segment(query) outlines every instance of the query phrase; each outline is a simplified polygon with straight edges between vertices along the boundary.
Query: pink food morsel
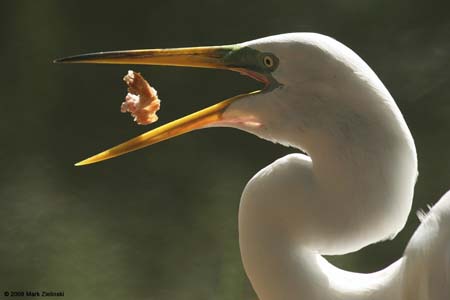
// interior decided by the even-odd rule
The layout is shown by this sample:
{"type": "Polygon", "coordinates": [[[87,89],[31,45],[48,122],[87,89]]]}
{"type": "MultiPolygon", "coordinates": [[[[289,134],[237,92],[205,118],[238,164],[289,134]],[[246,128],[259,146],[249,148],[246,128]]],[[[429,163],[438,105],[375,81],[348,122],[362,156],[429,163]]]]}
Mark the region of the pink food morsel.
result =
{"type": "Polygon", "coordinates": [[[158,99],[157,92],[139,73],[130,70],[124,77],[123,79],[128,86],[128,93],[125,98],[125,100],[121,105],[121,112],[125,113],[129,111],[134,118],[134,121],[141,125],[145,125],[150,124],[158,120],[156,113],[160,108],[160,99],[158,99]]]}

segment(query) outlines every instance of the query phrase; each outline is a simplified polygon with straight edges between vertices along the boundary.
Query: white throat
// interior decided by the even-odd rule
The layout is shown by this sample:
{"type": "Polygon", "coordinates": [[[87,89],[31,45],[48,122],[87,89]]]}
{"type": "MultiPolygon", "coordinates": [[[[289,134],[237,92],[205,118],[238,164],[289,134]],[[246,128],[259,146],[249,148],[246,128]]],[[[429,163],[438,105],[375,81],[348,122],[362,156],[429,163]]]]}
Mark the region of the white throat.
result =
{"type": "Polygon", "coordinates": [[[360,275],[338,270],[326,262],[320,255],[349,253],[381,240],[392,238],[402,229],[410,212],[417,173],[417,159],[413,139],[397,106],[388,91],[368,65],[349,48],[330,38],[314,34],[288,34],[250,42],[246,44],[262,52],[277,53],[280,63],[272,75],[282,85],[275,90],[246,97],[232,104],[223,115],[225,119],[234,120],[252,118],[262,125],[258,127],[248,127],[244,123],[231,125],[271,141],[301,149],[309,155],[293,154],[280,159],[260,171],[249,181],[242,195],[239,213],[239,239],[244,266],[260,300],[329,299],[325,295],[343,295],[342,299],[352,299],[354,293],[351,288],[326,273],[330,272],[357,282],[359,299],[370,299],[372,290],[387,296],[390,290],[385,280],[397,272],[401,262],[373,275],[360,275]]]}
{"type": "MultiPolygon", "coordinates": [[[[342,254],[352,252],[377,241],[394,237],[404,226],[412,204],[413,190],[417,174],[416,154],[411,135],[395,103],[383,87],[360,101],[361,105],[353,116],[344,114],[339,122],[318,125],[336,127],[327,131],[319,127],[306,128],[300,116],[290,115],[290,111],[276,113],[288,118],[288,122],[270,126],[270,135],[263,131],[253,132],[259,136],[299,148],[310,155],[292,154],[280,159],[263,169],[250,180],[242,196],[239,215],[240,247],[245,268],[253,285],[261,300],[286,299],[296,299],[303,294],[305,299],[328,299],[315,297],[315,292],[322,296],[329,290],[330,295],[344,294],[347,299],[352,299],[352,289],[331,281],[327,273],[332,267],[319,255],[324,254],[342,254]]],[[[386,282],[396,283],[385,279],[397,274],[400,262],[385,270],[369,276],[339,271],[357,281],[360,276],[365,276],[358,287],[387,295],[391,292],[386,282]]],[[[328,94],[322,90],[320,95],[304,89],[298,94],[298,98],[311,96],[326,97],[346,97],[346,92],[328,94]]],[[[259,99],[258,101],[282,101],[283,93],[296,92],[279,90],[271,99],[259,99]]],[[[321,105],[316,112],[325,114],[326,119],[336,113],[321,105]]],[[[287,103],[282,109],[304,104],[300,99],[295,103],[287,103]]],[[[289,100],[296,101],[295,97],[288,95],[289,100]]],[[[373,294],[367,293],[368,300],[373,294]]]]}

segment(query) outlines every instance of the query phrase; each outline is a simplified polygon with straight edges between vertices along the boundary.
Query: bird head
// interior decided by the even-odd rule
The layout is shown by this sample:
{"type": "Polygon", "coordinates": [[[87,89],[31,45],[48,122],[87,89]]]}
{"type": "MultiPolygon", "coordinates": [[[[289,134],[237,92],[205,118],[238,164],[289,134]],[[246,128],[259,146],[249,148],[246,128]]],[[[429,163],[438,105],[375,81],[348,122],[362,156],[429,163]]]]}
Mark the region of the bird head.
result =
{"type": "MultiPolygon", "coordinates": [[[[315,147],[322,148],[326,146],[321,141],[328,141],[327,136],[348,136],[348,128],[352,128],[352,122],[360,122],[359,110],[362,114],[369,110],[372,115],[375,110],[370,105],[351,102],[365,97],[356,97],[359,85],[363,84],[359,90],[367,96],[367,82],[379,82],[378,78],[362,60],[352,51],[332,38],[312,33],[291,33],[272,36],[238,44],[221,46],[100,52],[73,56],[55,60],[59,63],[139,64],[148,65],[160,65],[224,69],[234,71],[248,76],[262,83],[263,89],[236,96],[152,130],[112,148],[82,161],[76,165],[83,165],[93,163],[121,155],[194,130],[210,127],[234,127],[254,134],[262,138],[286,145],[292,145],[309,152],[315,147]],[[352,97],[346,97],[346,84],[352,84],[352,97]],[[363,70],[362,74],[376,78],[359,78],[358,69],[363,70]]],[[[386,93],[386,100],[391,96],[380,82],[376,92],[386,93]]]]}

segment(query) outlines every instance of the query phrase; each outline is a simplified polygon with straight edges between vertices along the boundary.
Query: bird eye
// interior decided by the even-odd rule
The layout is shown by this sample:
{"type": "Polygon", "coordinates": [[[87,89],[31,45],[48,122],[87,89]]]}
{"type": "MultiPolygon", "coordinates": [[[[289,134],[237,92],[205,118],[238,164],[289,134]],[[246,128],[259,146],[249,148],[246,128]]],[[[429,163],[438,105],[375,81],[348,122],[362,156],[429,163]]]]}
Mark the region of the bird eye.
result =
{"type": "Polygon", "coordinates": [[[272,57],[267,55],[265,57],[264,55],[263,61],[265,66],[269,68],[272,68],[274,65],[274,61],[272,57]]]}

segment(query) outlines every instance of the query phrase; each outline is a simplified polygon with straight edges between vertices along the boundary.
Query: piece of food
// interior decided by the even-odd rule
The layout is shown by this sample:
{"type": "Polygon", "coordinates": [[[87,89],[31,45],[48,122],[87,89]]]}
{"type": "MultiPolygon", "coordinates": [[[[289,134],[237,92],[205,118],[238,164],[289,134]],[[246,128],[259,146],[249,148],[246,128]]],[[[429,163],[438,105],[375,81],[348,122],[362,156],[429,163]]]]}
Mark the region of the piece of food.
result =
{"type": "Polygon", "coordinates": [[[158,120],[156,113],[160,108],[160,99],[158,99],[157,92],[154,88],[150,86],[148,82],[143,78],[141,74],[130,70],[124,77],[123,79],[128,86],[128,93],[125,98],[125,100],[121,105],[121,112],[125,113],[129,111],[134,118],[134,121],[141,125],[145,125],[150,124],[158,120]]]}

